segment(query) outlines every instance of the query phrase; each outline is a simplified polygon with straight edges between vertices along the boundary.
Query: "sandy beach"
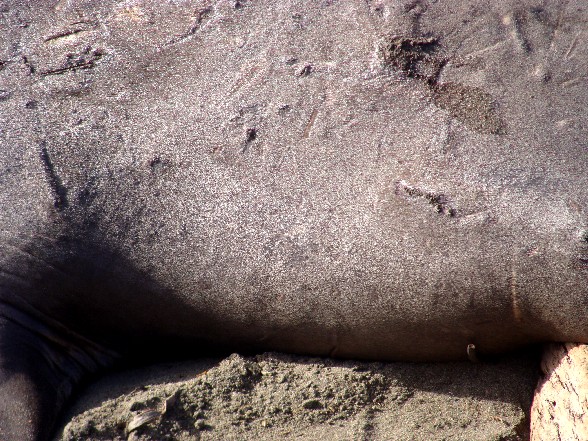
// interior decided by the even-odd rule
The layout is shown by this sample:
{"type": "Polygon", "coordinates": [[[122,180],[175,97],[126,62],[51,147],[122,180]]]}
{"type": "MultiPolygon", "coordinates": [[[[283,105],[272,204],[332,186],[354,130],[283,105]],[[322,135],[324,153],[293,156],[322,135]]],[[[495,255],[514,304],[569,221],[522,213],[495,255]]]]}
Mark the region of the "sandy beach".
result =
{"type": "Polygon", "coordinates": [[[490,362],[474,363],[463,362],[423,364],[355,362],[267,353],[252,357],[234,354],[226,358],[161,364],[112,374],[90,385],[72,406],[55,441],[158,440],[448,440],[512,441],[528,439],[528,414],[537,377],[537,358],[531,354],[524,354],[490,362]]]}

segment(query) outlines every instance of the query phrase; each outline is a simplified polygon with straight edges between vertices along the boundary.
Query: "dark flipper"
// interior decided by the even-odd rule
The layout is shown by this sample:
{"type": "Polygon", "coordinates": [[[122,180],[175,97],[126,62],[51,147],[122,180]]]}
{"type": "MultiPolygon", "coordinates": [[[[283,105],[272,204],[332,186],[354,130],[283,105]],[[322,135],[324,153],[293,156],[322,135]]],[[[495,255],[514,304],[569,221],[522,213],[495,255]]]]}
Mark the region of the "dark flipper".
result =
{"type": "Polygon", "coordinates": [[[70,396],[74,388],[85,376],[113,363],[115,355],[59,326],[48,325],[6,304],[0,304],[0,441],[41,441],[49,439],[52,433],[54,424],[63,406],[70,396]]]}

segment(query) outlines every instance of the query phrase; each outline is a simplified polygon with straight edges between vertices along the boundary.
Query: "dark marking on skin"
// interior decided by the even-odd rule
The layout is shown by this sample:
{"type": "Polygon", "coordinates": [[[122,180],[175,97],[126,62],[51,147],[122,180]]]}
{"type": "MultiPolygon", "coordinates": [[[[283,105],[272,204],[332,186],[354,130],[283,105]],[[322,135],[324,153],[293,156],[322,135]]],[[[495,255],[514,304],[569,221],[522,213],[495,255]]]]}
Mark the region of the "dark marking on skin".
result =
{"type": "Polygon", "coordinates": [[[192,34],[196,32],[196,31],[200,26],[204,19],[208,17],[213,10],[212,7],[206,7],[201,9],[197,12],[197,13],[195,21],[189,31],[192,34]]]}
{"type": "Polygon", "coordinates": [[[48,42],[73,35],[86,31],[88,29],[80,28],[73,28],[75,29],[61,31],[44,38],[43,42],[48,42]]]}
{"type": "Polygon", "coordinates": [[[213,11],[212,7],[206,7],[197,11],[194,20],[191,25],[189,29],[184,33],[173,38],[166,45],[171,45],[180,43],[194,35],[200,29],[203,22],[211,13],[213,11]]]}
{"type": "Polygon", "coordinates": [[[307,64],[299,71],[298,76],[305,77],[310,75],[313,69],[312,65],[308,64],[307,64]]]}
{"type": "Polygon", "coordinates": [[[84,62],[61,68],[53,69],[42,72],[41,76],[57,75],[65,73],[71,71],[75,71],[85,69],[89,69],[95,66],[93,61],[88,62],[84,62]]]}
{"type": "Polygon", "coordinates": [[[257,137],[257,132],[256,128],[248,128],[246,132],[246,143],[249,143],[254,141],[257,137]]]}
{"type": "Polygon", "coordinates": [[[450,217],[455,217],[457,213],[456,209],[450,206],[450,203],[447,197],[442,193],[436,193],[424,190],[420,188],[411,186],[402,181],[396,182],[396,194],[403,196],[407,196],[412,199],[418,199],[422,198],[432,205],[437,213],[447,215],[450,217]]]}
{"type": "Polygon", "coordinates": [[[45,174],[53,195],[54,205],[57,211],[61,211],[69,206],[67,196],[68,190],[63,184],[55,169],[54,165],[50,157],[45,141],[41,142],[40,158],[44,168],[45,174]]]}
{"type": "Polygon", "coordinates": [[[430,77],[435,76],[438,69],[436,65],[441,61],[434,54],[438,48],[438,40],[432,37],[422,38],[415,38],[400,36],[393,36],[388,39],[380,50],[382,56],[385,64],[390,66],[394,69],[402,72],[408,77],[428,81],[430,77]]]}
{"type": "Polygon", "coordinates": [[[481,89],[476,87],[465,86],[458,83],[448,82],[450,83],[436,84],[431,87],[433,94],[433,101],[436,106],[447,111],[453,117],[474,131],[485,134],[505,134],[505,125],[498,113],[496,104],[492,96],[481,89]]]}
{"type": "Polygon", "coordinates": [[[246,131],[245,135],[246,137],[244,146],[241,153],[245,153],[248,149],[249,145],[254,141],[255,141],[258,135],[257,130],[256,128],[248,128],[246,131]]]}
{"type": "Polygon", "coordinates": [[[367,9],[369,14],[377,16],[378,18],[382,18],[384,14],[384,5],[380,3],[378,3],[372,6],[372,0],[364,0],[365,6],[367,9]]]}
{"type": "Polygon", "coordinates": [[[530,43],[523,28],[524,22],[524,17],[522,13],[515,13],[512,18],[513,26],[516,38],[521,47],[525,53],[529,53],[533,50],[530,43]]]}
{"type": "Polygon", "coordinates": [[[99,60],[103,57],[104,53],[101,49],[96,49],[92,51],[91,48],[87,48],[83,53],[77,55],[73,54],[68,54],[67,59],[63,66],[56,68],[47,70],[40,73],[41,76],[59,75],[68,72],[72,72],[94,68],[99,60]]]}
{"type": "Polygon", "coordinates": [[[157,156],[155,157],[149,161],[149,165],[152,169],[153,168],[160,166],[162,163],[162,159],[157,156]]]}
{"type": "Polygon", "coordinates": [[[36,73],[36,69],[35,68],[30,62],[26,56],[22,56],[22,59],[23,63],[28,70],[28,74],[31,75],[35,74],[36,73]]]}
{"type": "Polygon", "coordinates": [[[286,114],[291,111],[291,106],[288,104],[287,104],[280,106],[278,109],[278,114],[280,114],[282,116],[286,114]]]}
{"type": "MultiPolygon", "coordinates": [[[[582,225],[582,228],[577,234],[572,245],[572,254],[570,257],[570,265],[574,268],[579,270],[583,272],[588,271],[588,229],[585,229],[585,225],[582,225]]],[[[580,210],[580,206],[576,207],[576,203],[573,201],[568,201],[572,209],[576,209],[580,210]]]]}
{"type": "Polygon", "coordinates": [[[581,247],[580,255],[577,259],[577,261],[580,265],[581,268],[585,268],[588,267],[588,256],[586,252],[586,249],[588,245],[588,230],[585,230],[580,233],[580,237],[581,247]]]}
{"type": "Polygon", "coordinates": [[[303,15],[300,13],[295,13],[291,15],[291,18],[296,28],[301,29],[305,28],[304,19],[303,15]]]}
{"type": "Polygon", "coordinates": [[[28,101],[25,105],[25,108],[30,110],[34,110],[38,108],[38,102],[34,100],[30,100],[32,101],[28,101]]]}
{"type": "Polygon", "coordinates": [[[170,166],[171,164],[169,160],[165,159],[163,159],[159,156],[155,156],[150,160],[148,161],[148,165],[150,169],[154,174],[158,174],[164,172],[166,167],[170,166]]]}
{"type": "Polygon", "coordinates": [[[434,104],[471,129],[481,134],[502,134],[506,132],[504,123],[498,112],[498,107],[492,95],[477,87],[468,86],[453,82],[443,83],[439,81],[442,72],[449,60],[438,54],[439,46],[439,39],[432,37],[425,37],[416,38],[400,36],[392,36],[386,40],[380,50],[385,65],[403,73],[409,78],[418,80],[425,84],[431,92],[434,104]]]}

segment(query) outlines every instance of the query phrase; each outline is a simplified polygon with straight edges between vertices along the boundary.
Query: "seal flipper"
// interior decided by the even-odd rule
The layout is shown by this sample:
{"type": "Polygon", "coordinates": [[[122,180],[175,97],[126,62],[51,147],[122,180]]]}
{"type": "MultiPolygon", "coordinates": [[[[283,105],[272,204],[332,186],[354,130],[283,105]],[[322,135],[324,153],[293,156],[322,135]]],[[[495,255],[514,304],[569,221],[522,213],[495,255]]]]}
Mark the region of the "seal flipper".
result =
{"type": "Polygon", "coordinates": [[[52,326],[14,308],[5,304],[0,304],[0,441],[44,441],[49,439],[53,431],[56,420],[76,385],[86,376],[112,364],[117,357],[115,353],[102,349],[97,345],[72,333],[60,326],[52,326]]]}

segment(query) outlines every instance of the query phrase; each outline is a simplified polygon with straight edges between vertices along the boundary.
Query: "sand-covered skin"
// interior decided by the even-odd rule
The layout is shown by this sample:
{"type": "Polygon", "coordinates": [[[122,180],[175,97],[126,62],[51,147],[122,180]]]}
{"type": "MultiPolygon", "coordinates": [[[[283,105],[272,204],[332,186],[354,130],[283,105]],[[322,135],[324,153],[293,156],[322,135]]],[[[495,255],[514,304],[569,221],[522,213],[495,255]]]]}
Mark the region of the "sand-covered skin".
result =
{"type": "MultiPolygon", "coordinates": [[[[483,357],[542,341],[588,342],[587,314],[588,228],[587,95],[588,46],[584,44],[588,11],[581,1],[557,2],[513,1],[330,1],[120,0],[40,1],[1,1],[0,50],[0,206],[0,314],[9,321],[0,333],[2,378],[26,379],[16,390],[0,380],[0,396],[10,415],[9,430],[18,435],[48,433],[62,396],[82,378],[119,358],[177,349],[184,357],[200,357],[204,346],[391,360],[443,360],[465,358],[466,348],[474,343],[483,357]],[[11,329],[21,336],[23,323],[33,335],[15,343],[11,329]],[[53,392],[45,379],[56,378],[53,392]]],[[[180,388],[173,376],[135,383],[138,391],[125,387],[69,426],[69,439],[118,439],[131,424],[131,438],[166,439],[163,430],[173,439],[287,438],[316,439],[511,439],[523,430],[535,376],[522,364],[456,365],[354,365],[283,358],[280,362],[227,360],[180,388]],[[137,418],[156,417],[166,402],[166,413],[142,426],[137,418]]]]}
{"type": "Polygon", "coordinates": [[[537,373],[537,364],[530,354],[487,363],[448,363],[430,364],[353,362],[267,353],[252,358],[234,354],[222,360],[210,360],[160,365],[113,375],[93,384],[71,409],[67,418],[71,418],[56,440],[64,441],[85,440],[276,440],[281,439],[314,440],[524,440],[528,439],[528,415],[537,373]],[[150,423],[140,425],[141,416],[155,416],[150,423]],[[140,426],[128,434],[127,427],[140,426]]]}

